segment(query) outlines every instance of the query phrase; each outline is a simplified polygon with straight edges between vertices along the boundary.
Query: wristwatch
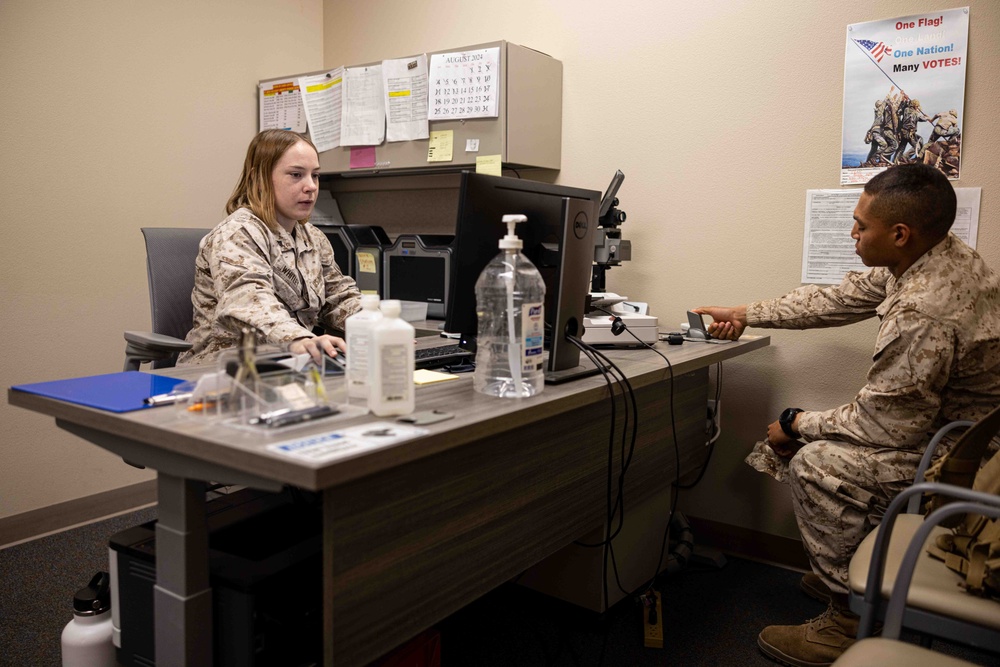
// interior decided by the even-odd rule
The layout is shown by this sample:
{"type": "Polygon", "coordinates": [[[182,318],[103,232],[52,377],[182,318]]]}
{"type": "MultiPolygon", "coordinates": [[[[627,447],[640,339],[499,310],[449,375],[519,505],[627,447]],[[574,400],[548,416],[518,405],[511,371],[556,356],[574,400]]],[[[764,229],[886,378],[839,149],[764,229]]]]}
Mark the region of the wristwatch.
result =
{"type": "Polygon", "coordinates": [[[804,411],[798,408],[787,408],[780,414],[778,421],[783,432],[791,438],[796,439],[800,436],[796,433],[795,433],[792,426],[796,415],[804,411]]]}

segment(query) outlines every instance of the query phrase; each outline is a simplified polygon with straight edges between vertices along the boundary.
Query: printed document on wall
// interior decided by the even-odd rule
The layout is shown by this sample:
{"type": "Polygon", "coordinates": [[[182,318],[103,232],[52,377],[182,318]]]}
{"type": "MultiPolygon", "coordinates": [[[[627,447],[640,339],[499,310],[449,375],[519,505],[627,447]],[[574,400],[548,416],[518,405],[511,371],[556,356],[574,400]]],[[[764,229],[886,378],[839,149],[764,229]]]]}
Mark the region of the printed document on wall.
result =
{"type": "Polygon", "coordinates": [[[429,117],[431,121],[449,118],[498,117],[498,100],[500,92],[500,47],[485,49],[432,55],[430,65],[429,117]]]}
{"type": "MultiPolygon", "coordinates": [[[[867,269],[856,252],[854,240],[851,235],[854,223],[853,214],[863,189],[837,190],[833,189],[807,190],[801,282],[816,284],[839,284],[848,271],[863,271],[867,269]]],[[[976,248],[981,188],[955,188],[958,204],[956,218],[950,232],[971,247],[976,248]]]]}
{"type": "Polygon", "coordinates": [[[323,74],[298,78],[299,88],[304,92],[302,100],[307,120],[310,137],[320,153],[340,146],[343,68],[341,67],[323,74]]]}
{"type": "Polygon", "coordinates": [[[373,146],[382,144],[385,137],[385,107],[381,65],[345,68],[343,86],[343,100],[341,126],[341,146],[373,146]]]}
{"type": "Polygon", "coordinates": [[[284,129],[301,133],[306,131],[307,120],[302,104],[299,84],[296,79],[283,79],[259,83],[259,130],[276,129],[284,129]]]}
{"type": "Polygon", "coordinates": [[[426,55],[422,54],[415,57],[383,61],[382,66],[385,95],[387,129],[386,140],[390,142],[429,138],[427,114],[428,105],[427,60],[426,55]]]}

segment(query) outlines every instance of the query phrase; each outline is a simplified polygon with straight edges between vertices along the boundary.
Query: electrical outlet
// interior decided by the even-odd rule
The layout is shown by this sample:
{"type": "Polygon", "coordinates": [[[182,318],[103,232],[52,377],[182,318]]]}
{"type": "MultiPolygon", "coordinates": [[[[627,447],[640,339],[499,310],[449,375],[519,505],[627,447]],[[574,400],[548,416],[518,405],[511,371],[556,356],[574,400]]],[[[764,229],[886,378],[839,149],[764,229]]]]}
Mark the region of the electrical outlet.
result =
{"type": "Polygon", "coordinates": [[[710,438],[721,430],[721,400],[717,401],[710,398],[707,402],[706,425],[706,434],[710,438]]]}
{"type": "Polygon", "coordinates": [[[655,597],[655,623],[650,623],[650,608],[643,606],[642,608],[644,632],[644,646],[648,648],[663,648],[663,618],[660,592],[654,591],[652,593],[655,597]]]}

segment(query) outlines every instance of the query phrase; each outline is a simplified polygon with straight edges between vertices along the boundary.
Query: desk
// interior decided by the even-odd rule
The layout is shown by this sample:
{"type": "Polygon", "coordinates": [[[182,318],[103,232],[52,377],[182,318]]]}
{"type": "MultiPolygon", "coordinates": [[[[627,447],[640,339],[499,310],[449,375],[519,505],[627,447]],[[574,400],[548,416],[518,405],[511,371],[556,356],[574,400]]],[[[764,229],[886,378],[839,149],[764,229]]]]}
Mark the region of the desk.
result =
{"type": "MultiPolygon", "coordinates": [[[[329,464],[308,464],[267,450],[264,437],[238,429],[180,419],[172,409],[157,409],[115,414],[9,389],[8,403],[55,417],[57,425],[128,460],[158,470],[157,579],[155,598],[157,662],[162,665],[203,665],[211,663],[211,592],[208,581],[203,481],[212,480],[276,491],[286,484],[322,493],[323,513],[325,664],[364,665],[605,522],[610,409],[606,383],[598,376],[550,387],[532,399],[501,400],[474,393],[469,375],[461,379],[417,388],[417,410],[441,409],[456,413],[455,419],[428,426],[426,436],[329,464]]],[[[626,508],[667,487],[678,469],[670,425],[670,377],[662,359],[648,349],[607,351],[629,378],[636,393],[640,417],[637,444],[626,483],[626,508]]],[[[748,336],[734,344],[657,345],[673,364],[673,402],[682,474],[702,461],[709,365],[767,346],[770,338],[748,336]]],[[[319,424],[294,432],[302,437],[373,420],[370,416],[319,424]]],[[[327,391],[342,391],[342,379],[330,380],[327,391]]]]}

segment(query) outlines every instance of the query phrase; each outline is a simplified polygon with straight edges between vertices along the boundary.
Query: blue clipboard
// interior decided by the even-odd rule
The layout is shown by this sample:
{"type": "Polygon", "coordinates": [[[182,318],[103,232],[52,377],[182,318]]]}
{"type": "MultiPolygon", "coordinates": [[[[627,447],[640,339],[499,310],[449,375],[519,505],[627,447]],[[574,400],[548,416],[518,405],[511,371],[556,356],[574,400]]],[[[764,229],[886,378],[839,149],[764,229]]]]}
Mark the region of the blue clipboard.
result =
{"type": "Polygon", "coordinates": [[[123,372],[22,385],[12,386],[12,390],[39,395],[117,413],[127,412],[152,407],[145,404],[144,399],[156,395],[168,393],[177,385],[184,381],[180,379],[136,371],[123,372]]]}

